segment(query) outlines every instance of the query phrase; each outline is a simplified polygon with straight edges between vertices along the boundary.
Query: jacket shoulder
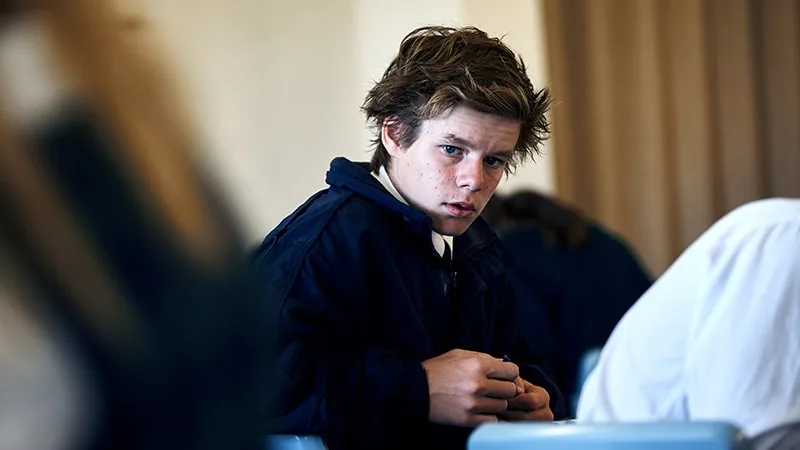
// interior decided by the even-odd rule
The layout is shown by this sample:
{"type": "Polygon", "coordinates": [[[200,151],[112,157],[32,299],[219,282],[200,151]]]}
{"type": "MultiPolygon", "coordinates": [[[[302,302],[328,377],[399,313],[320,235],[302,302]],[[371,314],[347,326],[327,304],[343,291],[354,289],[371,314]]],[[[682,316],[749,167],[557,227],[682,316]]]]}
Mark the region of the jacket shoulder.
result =
{"type": "Polygon", "coordinates": [[[271,231],[251,255],[251,259],[258,276],[270,294],[280,298],[286,295],[294,282],[303,263],[310,257],[323,257],[327,255],[310,255],[310,253],[329,253],[332,258],[345,259],[349,253],[357,252],[356,247],[365,233],[378,232],[382,227],[381,223],[387,219],[386,214],[370,202],[351,192],[327,188],[311,197],[271,231]]]}

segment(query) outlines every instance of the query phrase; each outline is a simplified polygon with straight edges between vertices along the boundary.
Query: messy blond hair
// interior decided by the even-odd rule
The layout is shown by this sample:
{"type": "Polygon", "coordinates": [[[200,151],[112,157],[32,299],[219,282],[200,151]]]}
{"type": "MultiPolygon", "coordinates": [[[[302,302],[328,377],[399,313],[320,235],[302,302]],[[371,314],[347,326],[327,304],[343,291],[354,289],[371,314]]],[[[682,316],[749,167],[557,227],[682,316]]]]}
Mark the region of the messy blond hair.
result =
{"type": "Polygon", "coordinates": [[[442,115],[457,105],[465,105],[478,111],[514,120],[521,125],[520,135],[506,170],[510,172],[519,164],[539,153],[541,143],[549,136],[549,123],[545,115],[550,105],[550,95],[546,89],[535,90],[527,74],[524,62],[498,38],[491,38],[482,30],[472,27],[456,28],[435,26],[418,28],[407,35],[401,43],[398,54],[366,97],[362,108],[375,131],[374,146],[371,168],[375,170],[390,163],[390,157],[381,140],[381,127],[393,126],[402,147],[410,145],[417,139],[422,121],[442,115]]]}

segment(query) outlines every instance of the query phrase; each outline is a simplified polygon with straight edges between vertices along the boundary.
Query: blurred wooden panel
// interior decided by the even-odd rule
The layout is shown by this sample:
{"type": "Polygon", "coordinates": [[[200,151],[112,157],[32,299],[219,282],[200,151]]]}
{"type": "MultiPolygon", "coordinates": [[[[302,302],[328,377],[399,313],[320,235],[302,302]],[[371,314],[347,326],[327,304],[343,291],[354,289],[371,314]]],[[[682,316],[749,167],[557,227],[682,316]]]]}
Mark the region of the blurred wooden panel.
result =
{"type": "Polygon", "coordinates": [[[642,189],[641,180],[638,176],[641,172],[640,163],[641,150],[639,140],[642,129],[642,118],[638,102],[640,80],[638,62],[638,58],[630,55],[637,55],[637,50],[640,45],[638,31],[643,25],[637,6],[640,0],[621,0],[613,2],[610,18],[610,40],[613,52],[610,54],[612,83],[611,87],[614,98],[611,110],[615,116],[614,137],[615,146],[608,158],[613,161],[614,169],[610,177],[618,197],[614,203],[612,227],[624,236],[630,236],[635,241],[634,231],[637,227],[635,218],[638,212],[633,210],[633,193],[642,189]]]}
{"type": "Polygon", "coordinates": [[[714,120],[710,106],[709,74],[704,3],[693,0],[674,0],[669,2],[666,10],[668,65],[668,81],[672,95],[671,130],[673,148],[667,150],[675,153],[677,209],[671,213],[676,214],[679,228],[678,245],[680,249],[689,244],[705,230],[717,216],[718,209],[714,184],[714,152],[711,127],[714,120]]]}
{"type": "Polygon", "coordinates": [[[631,41],[636,43],[634,58],[636,64],[633,68],[636,75],[633,112],[637,118],[635,126],[626,127],[634,134],[631,156],[635,163],[629,175],[633,178],[629,216],[633,229],[630,235],[633,244],[654,272],[661,273],[672,260],[672,252],[675,230],[671,212],[674,208],[674,177],[674,154],[668,144],[667,102],[669,91],[665,89],[666,51],[662,37],[664,15],[661,10],[664,3],[659,0],[639,0],[634,5],[637,19],[636,37],[631,41]]]}
{"type": "Polygon", "coordinates": [[[675,257],[726,212],[745,203],[771,195],[800,196],[800,24],[800,1],[790,0],[545,0],[548,45],[553,71],[555,160],[557,175],[557,194],[585,211],[632,243],[654,273],[659,274],[675,257]]]}
{"type": "Polygon", "coordinates": [[[714,103],[718,144],[718,160],[721,171],[721,197],[724,213],[742,204],[760,198],[764,195],[762,175],[762,155],[759,151],[758,120],[758,104],[756,96],[756,68],[754,59],[752,18],[749,0],[711,0],[710,16],[711,44],[710,60],[713,72],[714,103]]]}
{"type": "Polygon", "coordinates": [[[555,149],[553,153],[556,170],[556,178],[557,190],[560,197],[589,211],[593,210],[594,202],[591,193],[593,185],[594,172],[589,154],[592,145],[589,136],[589,124],[587,106],[589,95],[589,84],[587,76],[586,41],[586,10],[587,0],[545,0],[543,4],[545,17],[545,22],[549,24],[547,34],[554,102],[552,109],[553,130],[555,149]]]}
{"type": "Polygon", "coordinates": [[[763,90],[763,124],[764,128],[763,149],[766,153],[766,168],[768,195],[800,197],[800,3],[796,0],[769,0],[756,3],[755,9],[760,33],[760,45],[758,49],[761,56],[758,65],[762,71],[759,88],[763,90]]]}
{"type": "Polygon", "coordinates": [[[553,96],[553,102],[550,113],[551,128],[556,149],[552,156],[555,163],[556,183],[559,196],[569,202],[576,202],[576,192],[574,180],[575,161],[574,153],[576,134],[571,128],[570,107],[574,102],[568,82],[569,64],[569,54],[566,49],[567,45],[563,37],[565,20],[563,9],[563,3],[550,0],[542,3],[543,8],[544,20],[548,25],[545,31],[546,37],[548,64],[550,71],[550,89],[553,96]]]}
{"type": "Polygon", "coordinates": [[[586,148],[594,172],[593,185],[590,192],[594,200],[594,205],[590,212],[598,219],[614,229],[619,229],[619,218],[621,214],[621,204],[617,154],[619,150],[616,129],[619,114],[613,76],[614,54],[615,50],[611,41],[611,29],[614,25],[610,18],[614,16],[613,5],[607,2],[588,1],[587,6],[587,25],[585,51],[587,55],[587,78],[589,89],[588,105],[587,103],[590,146],[586,148]]]}

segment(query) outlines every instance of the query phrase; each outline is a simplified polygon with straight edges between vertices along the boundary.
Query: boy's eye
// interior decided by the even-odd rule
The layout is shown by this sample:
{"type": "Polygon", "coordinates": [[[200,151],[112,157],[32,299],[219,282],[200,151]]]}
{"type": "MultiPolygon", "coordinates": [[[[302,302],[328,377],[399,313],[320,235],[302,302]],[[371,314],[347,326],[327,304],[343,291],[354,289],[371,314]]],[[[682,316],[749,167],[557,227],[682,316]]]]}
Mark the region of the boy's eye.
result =
{"type": "Polygon", "coordinates": [[[459,148],[454,146],[448,145],[441,146],[441,147],[444,153],[448,155],[457,155],[462,150],[459,148]]]}
{"type": "Polygon", "coordinates": [[[499,158],[495,157],[488,157],[485,159],[485,163],[491,167],[496,167],[501,166],[505,164],[505,161],[499,158]]]}

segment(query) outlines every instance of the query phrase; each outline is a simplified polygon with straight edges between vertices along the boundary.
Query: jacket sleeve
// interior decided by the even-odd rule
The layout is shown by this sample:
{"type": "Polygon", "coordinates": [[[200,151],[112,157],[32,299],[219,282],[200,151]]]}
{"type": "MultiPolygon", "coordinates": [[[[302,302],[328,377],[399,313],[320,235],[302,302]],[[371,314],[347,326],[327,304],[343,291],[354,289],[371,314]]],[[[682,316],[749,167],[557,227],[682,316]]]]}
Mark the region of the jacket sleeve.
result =
{"type": "Polygon", "coordinates": [[[259,270],[267,278],[292,277],[287,294],[283,295],[278,310],[277,348],[279,371],[275,388],[279,393],[277,420],[270,429],[271,434],[298,434],[320,436],[331,450],[381,448],[387,440],[402,430],[427,422],[429,410],[428,385],[426,375],[420,361],[404,359],[392,351],[368,344],[371,312],[378,300],[370,297],[370,264],[369,249],[376,242],[364,236],[355,236],[333,225],[328,227],[304,255],[295,276],[290,273],[274,274],[275,265],[261,263],[259,270]]]}
{"type": "Polygon", "coordinates": [[[550,407],[553,412],[555,420],[561,420],[566,418],[567,412],[565,399],[560,390],[542,367],[549,367],[547,356],[536,350],[538,344],[529,341],[521,330],[523,326],[541,328],[546,334],[549,329],[548,316],[544,310],[534,314],[528,309],[521,309],[520,301],[533,302],[535,299],[519,299],[517,290],[512,285],[513,273],[509,272],[509,276],[501,285],[500,293],[498,301],[500,310],[495,328],[493,352],[498,355],[507,355],[513,362],[519,366],[521,378],[548,391],[550,398],[550,407]]]}

